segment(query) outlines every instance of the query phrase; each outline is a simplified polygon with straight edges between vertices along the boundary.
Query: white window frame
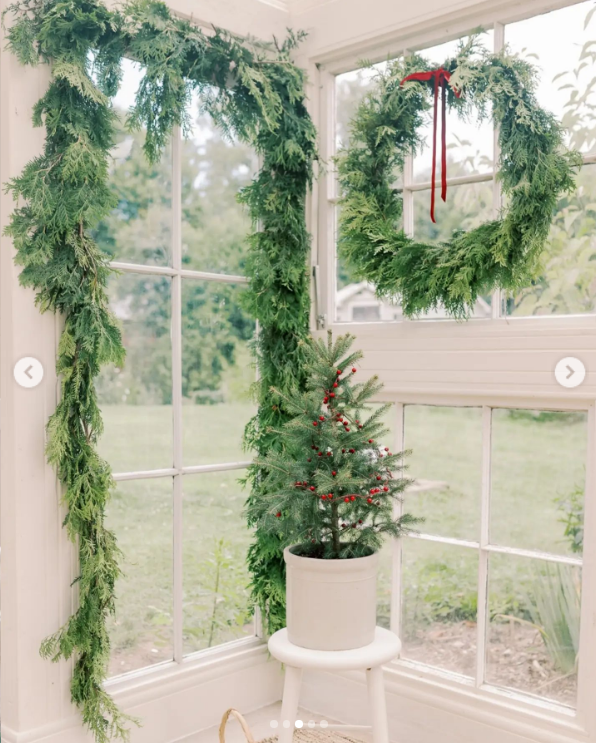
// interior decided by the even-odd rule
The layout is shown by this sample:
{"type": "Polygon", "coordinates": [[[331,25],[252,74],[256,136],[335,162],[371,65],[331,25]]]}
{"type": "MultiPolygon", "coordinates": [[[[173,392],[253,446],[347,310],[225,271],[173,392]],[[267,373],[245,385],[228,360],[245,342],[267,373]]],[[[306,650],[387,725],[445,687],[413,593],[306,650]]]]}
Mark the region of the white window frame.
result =
{"type": "MultiPolygon", "coordinates": [[[[378,400],[395,404],[396,450],[404,446],[404,408],[407,404],[481,407],[483,411],[483,445],[480,540],[476,543],[422,534],[416,538],[478,549],[479,579],[478,632],[476,677],[471,679],[417,662],[401,659],[392,664],[386,673],[395,680],[395,688],[450,711],[467,699],[466,715],[484,721],[499,708],[507,711],[508,719],[544,729],[545,740],[554,729],[572,737],[596,739],[596,722],[593,706],[596,654],[596,510],[596,386],[592,384],[570,395],[557,387],[533,394],[520,388],[509,389],[498,383],[491,392],[446,383],[444,390],[437,389],[438,383],[388,383],[378,400]],[[516,408],[587,412],[588,424],[585,499],[585,538],[583,559],[493,546],[488,541],[490,493],[490,449],[491,415],[492,408],[516,408]],[[578,689],[575,710],[545,699],[483,683],[486,639],[482,626],[487,626],[487,570],[489,554],[497,552],[523,557],[533,557],[582,567],[582,595],[578,689]]],[[[514,317],[502,314],[502,297],[498,291],[493,296],[491,319],[474,319],[463,325],[452,320],[398,321],[358,323],[338,323],[335,319],[336,274],[336,207],[339,186],[331,166],[321,178],[316,193],[316,222],[312,261],[315,268],[315,308],[312,330],[330,327],[337,333],[350,332],[369,346],[374,340],[381,347],[399,350],[401,342],[428,340],[429,349],[436,337],[447,339],[454,333],[472,340],[483,334],[498,345],[501,340],[515,339],[522,332],[543,336],[567,331],[590,337],[585,347],[593,348],[596,335],[595,313],[576,315],[514,317]],[[432,337],[422,328],[432,326],[432,337]]],[[[456,39],[481,26],[494,29],[495,51],[503,47],[505,25],[577,3],[569,0],[552,3],[526,1],[501,4],[497,9],[472,10],[467,18],[457,21],[428,21],[426,30],[408,32],[389,39],[369,39],[346,52],[338,49],[311,60],[316,69],[319,96],[317,105],[321,158],[331,164],[335,149],[335,76],[362,67],[361,59],[374,63],[456,39]]],[[[399,635],[401,618],[401,565],[402,543],[398,540],[393,544],[391,614],[391,628],[399,635]]],[[[413,161],[410,156],[404,170],[404,230],[413,234],[413,193],[430,187],[429,183],[413,182],[413,161]]],[[[491,172],[447,179],[449,185],[493,181],[493,210],[497,214],[501,204],[501,191],[493,175],[498,158],[498,135],[494,135],[494,165],[491,172]]],[[[584,156],[584,164],[596,162],[596,156],[584,156]]],[[[370,370],[384,374],[372,364],[370,370]]]]}
{"type": "Polygon", "coordinates": [[[110,677],[109,684],[168,665],[199,662],[206,656],[221,651],[225,654],[230,647],[240,651],[245,645],[251,645],[259,639],[260,629],[257,613],[253,622],[254,634],[191,653],[183,653],[183,609],[184,587],[183,546],[183,476],[247,469],[251,461],[238,461],[207,464],[185,465],[183,454],[182,337],[182,280],[195,280],[238,285],[248,285],[248,278],[240,275],[224,274],[182,268],[182,135],[179,127],[175,127],[171,140],[172,164],[171,235],[170,266],[165,266],[112,261],[111,267],[123,273],[167,277],[171,279],[171,349],[173,448],[172,467],[166,468],[113,473],[113,479],[117,482],[163,478],[172,478],[173,482],[173,647],[173,658],[169,660],[126,673],[110,677]]]}

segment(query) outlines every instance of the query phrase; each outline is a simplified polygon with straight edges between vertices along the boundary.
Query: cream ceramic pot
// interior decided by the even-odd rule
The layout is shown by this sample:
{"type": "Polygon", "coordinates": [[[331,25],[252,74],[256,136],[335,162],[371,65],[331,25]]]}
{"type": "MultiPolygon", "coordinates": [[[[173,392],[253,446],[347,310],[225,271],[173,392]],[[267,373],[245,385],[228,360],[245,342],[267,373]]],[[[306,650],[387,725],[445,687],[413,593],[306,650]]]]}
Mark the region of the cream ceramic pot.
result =
{"type": "Polygon", "coordinates": [[[361,647],[371,643],[374,638],[376,622],[376,582],[379,557],[377,553],[362,558],[326,560],[299,556],[292,553],[294,546],[283,550],[287,569],[286,586],[286,607],[288,638],[292,643],[301,647],[320,650],[346,650],[361,647]]]}

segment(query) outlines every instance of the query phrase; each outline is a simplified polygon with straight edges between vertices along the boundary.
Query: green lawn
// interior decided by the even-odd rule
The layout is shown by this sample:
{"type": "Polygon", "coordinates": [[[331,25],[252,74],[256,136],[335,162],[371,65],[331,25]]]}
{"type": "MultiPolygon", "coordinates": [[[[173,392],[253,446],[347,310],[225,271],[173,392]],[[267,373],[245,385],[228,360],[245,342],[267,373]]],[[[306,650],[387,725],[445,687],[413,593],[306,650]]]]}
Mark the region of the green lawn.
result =
{"type": "MultiPolygon", "coordinates": [[[[491,512],[491,539],[500,544],[569,554],[557,501],[583,482],[586,445],[586,422],[583,416],[554,415],[545,420],[513,416],[507,411],[495,411],[493,429],[493,466],[491,512]]],[[[184,652],[191,652],[253,631],[248,614],[247,574],[243,558],[251,538],[241,514],[246,494],[238,483],[241,471],[186,476],[183,481],[184,625],[184,652]]],[[[108,515],[125,555],[125,576],[118,584],[118,613],[112,625],[113,674],[172,657],[172,482],[171,478],[119,483],[108,515]]],[[[405,508],[425,519],[421,532],[478,541],[481,479],[481,410],[412,406],[406,408],[406,447],[413,449],[408,461],[410,477],[426,480],[427,490],[407,496],[405,508]]],[[[409,640],[437,622],[450,623],[476,620],[477,551],[408,539],[404,543],[403,633],[407,651],[409,640]]],[[[103,406],[106,429],[100,449],[116,471],[170,467],[172,462],[170,406],[121,406],[103,406]]],[[[242,429],[254,410],[249,403],[184,406],[184,461],[186,465],[250,459],[241,446],[242,429]]],[[[489,590],[491,614],[508,613],[526,617],[525,601],[541,562],[502,558],[494,561],[489,590]]],[[[388,625],[391,579],[391,544],[383,550],[379,586],[379,622],[388,625]]],[[[394,424],[391,412],[386,422],[394,424]]]]}

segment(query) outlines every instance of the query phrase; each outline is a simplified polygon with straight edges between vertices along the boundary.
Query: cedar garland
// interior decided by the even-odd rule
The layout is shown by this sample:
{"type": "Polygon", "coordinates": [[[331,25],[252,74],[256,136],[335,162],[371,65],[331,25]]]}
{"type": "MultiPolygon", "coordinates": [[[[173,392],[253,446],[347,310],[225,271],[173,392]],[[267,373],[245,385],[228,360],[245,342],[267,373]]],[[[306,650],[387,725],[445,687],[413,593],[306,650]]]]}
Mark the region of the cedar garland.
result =
{"type": "MultiPolygon", "coordinates": [[[[46,93],[34,108],[34,125],[46,127],[45,147],[7,187],[18,203],[6,232],[14,241],[22,286],[33,287],[40,310],[63,314],[66,325],[58,349],[57,369],[62,381],[61,401],[48,423],[47,456],[63,484],[68,536],[79,547],[79,609],[57,633],[43,642],[41,653],[52,660],[76,657],[70,692],[98,743],[129,738],[128,720],[102,687],[111,650],[105,621],[114,612],[120,553],[113,533],[105,527],[105,511],[112,485],[110,466],[98,456],[96,444],[103,427],[94,382],[103,364],[124,362],[121,334],[107,303],[106,284],[111,271],[107,257],[89,235],[115,205],[109,186],[108,164],[115,133],[115,115],[109,99],[118,91],[123,56],[138,60],[146,70],[128,121],[131,128],[146,129],[145,153],[151,162],[158,159],[176,124],[185,128],[191,92],[200,91],[204,108],[223,129],[251,145],[262,158],[262,169],[241,195],[256,228],[249,241],[247,306],[260,324],[257,350],[260,373],[257,415],[246,429],[246,444],[262,456],[277,443],[270,427],[278,427],[290,417],[280,396],[270,395],[272,385],[283,391],[305,385],[301,340],[308,335],[309,289],[306,262],[309,246],[304,214],[315,154],[315,131],[304,103],[304,73],[293,65],[290,54],[303,36],[291,34],[282,45],[246,41],[219,29],[210,37],[190,23],[173,17],[164,3],[153,0],[134,0],[111,12],[97,0],[21,0],[8,8],[13,20],[7,32],[9,47],[24,65],[52,64],[52,80],[46,93]]],[[[285,619],[283,559],[279,542],[262,533],[258,528],[249,555],[254,600],[262,608],[269,631],[283,625],[285,619]]],[[[263,470],[255,464],[249,473],[251,504],[262,495],[263,470]]]]}

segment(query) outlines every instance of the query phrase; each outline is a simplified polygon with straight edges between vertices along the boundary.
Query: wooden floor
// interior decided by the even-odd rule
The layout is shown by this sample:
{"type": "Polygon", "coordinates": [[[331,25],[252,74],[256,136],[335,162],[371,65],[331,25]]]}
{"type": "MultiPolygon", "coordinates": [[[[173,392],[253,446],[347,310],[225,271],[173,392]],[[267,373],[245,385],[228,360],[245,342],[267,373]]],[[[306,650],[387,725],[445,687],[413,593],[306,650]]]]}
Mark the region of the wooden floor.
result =
{"type": "MultiPolygon", "coordinates": [[[[275,735],[277,731],[271,727],[271,720],[279,721],[281,713],[281,702],[244,715],[253,734],[255,742],[275,735]]],[[[218,728],[214,727],[201,732],[192,737],[186,738],[179,743],[218,743],[218,728]]],[[[240,726],[236,721],[230,720],[226,728],[226,743],[247,743],[240,726]]],[[[316,715],[299,707],[298,716],[306,725],[311,720],[319,722],[326,718],[316,715]]],[[[359,730],[357,737],[367,743],[371,740],[366,733],[362,734],[359,730]]],[[[327,723],[336,723],[336,720],[327,719],[327,723]]],[[[353,733],[346,731],[346,734],[353,735],[353,733]]]]}

